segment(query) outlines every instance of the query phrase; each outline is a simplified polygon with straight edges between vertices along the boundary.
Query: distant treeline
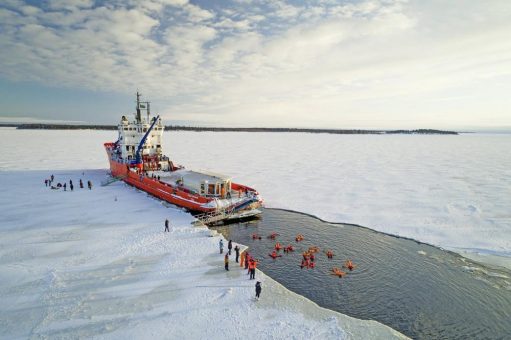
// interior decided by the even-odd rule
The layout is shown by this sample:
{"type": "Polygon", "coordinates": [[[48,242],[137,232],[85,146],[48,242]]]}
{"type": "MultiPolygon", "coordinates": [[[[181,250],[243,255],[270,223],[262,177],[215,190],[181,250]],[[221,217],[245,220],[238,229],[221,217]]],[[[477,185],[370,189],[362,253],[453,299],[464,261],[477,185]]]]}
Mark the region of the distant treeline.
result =
{"type": "MultiPolygon", "coordinates": [[[[239,128],[217,127],[203,127],[175,126],[165,126],[165,130],[183,131],[212,132],[283,132],[316,133],[343,134],[445,134],[456,135],[459,133],[452,131],[448,131],[429,129],[403,130],[371,130],[349,129],[319,129],[297,128],[239,128]]],[[[80,129],[103,130],[117,130],[117,125],[93,125],[45,124],[34,123],[30,124],[0,124],[0,127],[15,127],[18,129],[38,129],[61,130],[75,130],[80,129]]]]}

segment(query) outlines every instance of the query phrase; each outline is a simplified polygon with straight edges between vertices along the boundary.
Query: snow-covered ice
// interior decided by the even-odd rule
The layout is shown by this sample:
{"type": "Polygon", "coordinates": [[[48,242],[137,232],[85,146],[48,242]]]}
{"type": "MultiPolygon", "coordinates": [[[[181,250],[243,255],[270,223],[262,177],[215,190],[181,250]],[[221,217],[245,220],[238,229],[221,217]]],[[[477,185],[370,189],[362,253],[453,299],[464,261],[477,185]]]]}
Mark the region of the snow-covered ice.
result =
{"type": "MultiPolygon", "coordinates": [[[[106,175],[107,163],[102,143],[116,139],[115,131],[70,131],[20,130],[0,128],[4,151],[0,163],[0,294],[0,337],[7,339],[32,337],[55,338],[65,337],[132,338],[221,338],[235,334],[249,338],[386,338],[400,335],[387,327],[372,321],[360,321],[319,307],[302,297],[295,295],[261,273],[256,274],[263,283],[262,299],[254,303],[254,282],[237,268],[225,273],[221,256],[217,253],[219,236],[211,237],[207,229],[190,227],[191,215],[160,202],[122,183],[102,187],[98,184],[106,175]],[[44,187],[43,179],[54,172],[58,181],[73,179],[76,192],[53,191],[44,187]],[[81,172],[96,185],[92,191],[76,188],[81,172]],[[172,233],[163,233],[163,221],[168,216],[172,222],[172,233]]],[[[268,206],[298,210],[335,222],[350,222],[453,249],[500,256],[511,256],[511,160],[509,135],[416,136],[326,135],[310,134],[165,132],[165,151],[172,159],[190,168],[214,170],[232,175],[236,181],[253,186],[261,192],[268,206]]]]}
{"type": "MultiPolygon", "coordinates": [[[[408,237],[462,253],[485,254],[490,261],[510,264],[511,255],[511,135],[470,134],[454,135],[343,135],[292,133],[236,133],[167,131],[164,135],[164,150],[173,160],[190,168],[211,170],[232,175],[236,181],[250,185],[260,191],[268,207],[284,208],[312,214],[328,221],[354,223],[392,234],[408,237]]],[[[108,167],[102,142],[116,140],[116,131],[23,131],[11,129],[1,129],[5,155],[0,161],[0,169],[97,169],[108,167]]]]}
{"type": "MultiPolygon", "coordinates": [[[[258,271],[256,278],[264,283],[260,301],[254,301],[255,280],[249,280],[244,270],[236,266],[231,255],[231,270],[227,273],[223,267],[223,259],[218,250],[219,236],[205,228],[191,226],[192,217],[188,213],[166,204],[120,182],[103,187],[99,183],[107,177],[106,170],[77,170],[36,171],[32,170],[0,171],[0,298],[0,339],[37,338],[49,339],[68,338],[156,338],[179,339],[270,338],[331,339],[354,338],[399,338],[403,336],[388,327],[373,321],[362,321],[319,307],[312,302],[287,290],[258,271]],[[74,192],[48,189],[43,182],[53,172],[56,182],[74,181],[74,192]],[[78,188],[79,178],[93,181],[93,190],[78,188]],[[164,233],[163,222],[167,217],[171,222],[171,233],[164,233]]],[[[69,162],[76,160],[71,156],[61,155],[69,162]]]]}

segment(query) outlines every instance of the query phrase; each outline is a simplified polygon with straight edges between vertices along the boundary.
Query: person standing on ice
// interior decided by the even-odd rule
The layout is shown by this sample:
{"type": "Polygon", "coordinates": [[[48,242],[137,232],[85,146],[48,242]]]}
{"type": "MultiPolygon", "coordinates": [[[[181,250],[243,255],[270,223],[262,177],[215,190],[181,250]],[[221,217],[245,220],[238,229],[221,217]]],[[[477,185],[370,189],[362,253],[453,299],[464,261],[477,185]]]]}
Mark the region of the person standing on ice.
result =
{"type": "Polygon", "coordinates": [[[88,183],[88,187],[90,191],[92,188],[92,183],[89,179],[87,183],[88,183]]]}
{"type": "Polygon", "coordinates": [[[167,218],[165,221],[165,228],[164,232],[170,232],[169,229],[169,222],[167,218]]]}
{"type": "Polygon", "coordinates": [[[231,255],[232,247],[232,240],[229,240],[228,245],[228,254],[231,255]]]}
{"type": "MultiPolygon", "coordinates": [[[[248,252],[248,250],[245,254],[245,260],[244,269],[248,269],[249,263],[249,262],[251,258],[248,252]]],[[[246,273],[249,274],[249,272],[246,273]]]]}
{"type": "Polygon", "coordinates": [[[53,182],[54,178],[54,177],[53,173],[50,178],[50,183],[53,182]]]}
{"type": "Polygon", "coordinates": [[[229,271],[229,255],[226,253],[224,258],[225,270],[228,271],[229,271]]]}
{"type": "Polygon", "coordinates": [[[250,276],[249,279],[255,279],[255,272],[257,264],[256,260],[255,259],[251,259],[249,265],[250,276]]]}
{"type": "Polygon", "coordinates": [[[255,286],[256,294],[256,299],[259,300],[261,291],[262,291],[262,286],[260,281],[257,281],[255,286]]]}
{"type": "Polygon", "coordinates": [[[239,255],[239,253],[240,249],[238,245],[236,245],[235,248],[234,247],[236,258],[235,256],[236,263],[238,263],[239,255]]]}
{"type": "Polygon", "coordinates": [[[66,185],[68,184],[64,183],[63,186],[64,191],[68,191],[66,189],[66,185]]]}
{"type": "Polygon", "coordinates": [[[241,254],[240,267],[244,268],[245,264],[245,252],[242,252],[241,254]]]}
{"type": "Polygon", "coordinates": [[[48,185],[48,179],[44,179],[46,180],[44,181],[45,183],[46,188],[48,185]]]}
{"type": "Polygon", "coordinates": [[[219,244],[220,254],[224,253],[223,252],[224,243],[223,245],[223,239],[220,239],[219,244]]]}
{"type": "Polygon", "coordinates": [[[80,188],[83,188],[83,183],[82,179],[80,179],[79,184],[80,188]]]}

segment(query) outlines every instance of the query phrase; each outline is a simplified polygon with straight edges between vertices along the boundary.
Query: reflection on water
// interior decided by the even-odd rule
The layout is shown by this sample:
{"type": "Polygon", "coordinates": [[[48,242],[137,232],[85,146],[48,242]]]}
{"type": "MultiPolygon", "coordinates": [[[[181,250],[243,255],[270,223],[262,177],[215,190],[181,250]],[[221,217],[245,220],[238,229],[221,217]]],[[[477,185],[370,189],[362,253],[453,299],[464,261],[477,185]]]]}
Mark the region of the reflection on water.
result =
{"type": "Polygon", "coordinates": [[[265,209],[262,219],[244,223],[239,223],[217,228],[226,238],[248,245],[251,253],[261,260],[260,269],[290,289],[314,301],[320,305],[357,318],[377,320],[413,338],[435,339],[506,338],[511,334],[511,271],[487,268],[453,253],[414,241],[390,236],[356,226],[327,223],[306,215],[282,210],[265,209]],[[276,242],[265,237],[272,232],[280,234],[277,240],[284,245],[293,244],[297,250],[274,260],[268,256],[276,242]],[[300,269],[301,253],[311,246],[318,246],[322,250],[317,256],[315,269],[300,269]],[[330,274],[331,267],[341,267],[346,259],[351,259],[358,267],[341,279],[330,274]],[[335,256],[330,261],[323,252],[327,249],[333,249],[335,256]],[[299,232],[305,236],[305,240],[299,243],[295,242],[295,237],[299,232]],[[252,233],[262,234],[262,240],[252,240],[252,233]]]}

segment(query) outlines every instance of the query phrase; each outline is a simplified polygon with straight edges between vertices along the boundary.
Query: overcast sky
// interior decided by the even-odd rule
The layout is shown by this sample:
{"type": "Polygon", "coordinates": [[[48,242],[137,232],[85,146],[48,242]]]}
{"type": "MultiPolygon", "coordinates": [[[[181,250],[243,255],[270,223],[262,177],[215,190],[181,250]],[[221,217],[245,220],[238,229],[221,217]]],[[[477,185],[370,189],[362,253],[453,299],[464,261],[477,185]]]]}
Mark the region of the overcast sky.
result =
{"type": "Polygon", "coordinates": [[[1,0],[0,5],[0,121],[81,121],[89,123],[116,124],[121,115],[134,112],[134,95],[138,88],[167,123],[182,123],[187,125],[342,128],[511,128],[511,0],[433,1],[405,1],[401,0],[349,1],[320,0],[312,1],[239,0],[223,1],[160,0],[138,1],[49,0],[45,1],[1,0]]]}

